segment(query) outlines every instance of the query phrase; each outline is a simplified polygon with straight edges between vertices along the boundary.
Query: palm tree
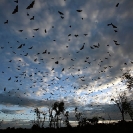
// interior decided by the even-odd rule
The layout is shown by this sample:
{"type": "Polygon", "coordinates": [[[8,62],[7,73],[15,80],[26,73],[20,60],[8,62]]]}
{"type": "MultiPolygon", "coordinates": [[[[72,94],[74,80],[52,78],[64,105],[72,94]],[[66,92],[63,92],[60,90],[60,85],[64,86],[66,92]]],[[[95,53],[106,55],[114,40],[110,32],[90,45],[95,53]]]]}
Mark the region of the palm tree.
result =
{"type": "Polygon", "coordinates": [[[54,125],[56,121],[56,127],[59,128],[59,120],[60,120],[60,121],[61,123],[61,119],[59,119],[59,118],[60,114],[65,112],[63,111],[65,110],[64,107],[64,102],[63,101],[59,102],[55,102],[52,108],[53,111],[54,109],[55,113],[54,120],[55,118],[54,125]]]}

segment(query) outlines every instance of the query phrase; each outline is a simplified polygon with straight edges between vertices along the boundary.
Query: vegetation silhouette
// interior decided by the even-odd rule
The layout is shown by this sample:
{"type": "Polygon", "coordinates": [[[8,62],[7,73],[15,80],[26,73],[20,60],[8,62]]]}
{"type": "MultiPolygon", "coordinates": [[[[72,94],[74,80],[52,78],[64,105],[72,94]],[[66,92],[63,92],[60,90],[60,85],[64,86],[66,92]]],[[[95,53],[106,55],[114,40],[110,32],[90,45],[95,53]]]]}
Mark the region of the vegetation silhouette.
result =
{"type": "Polygon", "coordinates": [[[34,118],[32,129],[37,129],[45,127],[44,126],[46,115],[48,113],[42,112],[37,108],[35,108],[34,111],[36,115],[36,121],[34,118]],[[42,117],[43,115],[43,119],[42,117]]]}
{"type": "Polygon", "coordinates": [[[112,98],[114,99],[111,99],[111,101],[115,102],[115,103],[119,109],[120,112],[122,117],[122,121],[126,121],[125,120],[124,114],[126,113],[125,110],[125,106],[124,106],[127,98],[125,93],[122,93],[121,95],[120,93],[117,99],[112,98]]]}
{"type": "Polygon", "coordinates": [[[69,114],[69,111],[66,111],[64,115],[66,118],[64,121],[64,125],[65,124],[67,128],[72,128],[72,127],[69,121],[69,116],[68,118],[69,114]]]}
{"type": "MultiPolygon", "coordinates": [[[[125,120],[124,114],[125,116],[125,114],[129,114],[130,117],[133,122],[133,109],[131,105],[131,103],[132,102],[128,101],[126,93],[126,92],[127,91],[123,92],[120,94],[119,94],[117,98],[112,98],[111,101],[113,101],[117,106],[118,107],[122,117],[122,121],[124,122],[125,120]]],[[[123,82],[126,84],[127,88],[128,90],[129,88],[129,92],[132,88],[133,86],[133,75],[132,77],[129,71],[128,71],[122,75],[123,82]]]]}
{"type": "Polygon", "coordinates": [[[0,123],[0,129],[3,122],[3,120],[1,120],[0,123]]]}
{"type": "MultiPolygon", "coordinates": [[[[78,123],[79,124],[75,127],[72,127],[69,121],[69,111],[65,110],[64,103],[63,101],[59,102],[55,102],[49,110],[49,126],[44,128],[45,122],[47,122],[46,119],[46,115],[47,113],[39,110],[39,108],[35,108],[34,111],[36,115],[36,117],[33,122],[33,126],[29,129],[17,128],[15,130],[15,127],[9,127],[5,130],[0,129],[0,132],[12,132],[10,131],[17,132],[40,132],[77,132],[75,133],[82,132],[97,132],[101,133],[109,131],[108,132],[108,133],[115,132],[131,132],[133,129],[133,121],[125,121],[125,118],[123,121],[124,115],[124,114],[128,113],[129,115],[131,112],[131,117],[132,115],[132,108],[130,102],[127,101],[126,93],[122,94],[124,95],[119,95],[119,98],[121,98],[119,102],[121,102],[122,103],[118,103],[117,100],[111,100],[115,102],[121,112],[123,109],[122,116],[122,120],[117,123],[99,123],[98,124],[99,120],[104,120],[104,118],[102,117],[96,117],[96,116],[91,118],[83,117],[83,113],[79,112],[77,107],[75,107],[75,117],[78,123]],[[67,126],[65,127],[61,127],[61,123],[63,123],[67,126]],[[61,113],[64,117],[64,121],[61,117],[61,113]]],[[[4,122],[2,121],[1,121],[0,125],[4,122]]],[[[131,118],[132,120],[132,116],[131,118]]]]}
{"type": "Polygon", "coordinates": [[[125,72],[122,76],[122,77],[126,84],[128,89],[131,90],[133,87],[133,76],[132,76],[130,71],[125,72]]]}

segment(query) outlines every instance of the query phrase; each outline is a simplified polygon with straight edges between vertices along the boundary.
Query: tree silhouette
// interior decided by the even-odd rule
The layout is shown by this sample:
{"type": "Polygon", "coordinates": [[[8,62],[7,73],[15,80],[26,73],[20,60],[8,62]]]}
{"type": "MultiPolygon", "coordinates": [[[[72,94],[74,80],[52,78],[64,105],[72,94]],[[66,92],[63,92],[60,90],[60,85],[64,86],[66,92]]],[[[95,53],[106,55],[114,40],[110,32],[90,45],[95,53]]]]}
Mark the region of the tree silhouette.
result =
{"type": "Polygon", "coordinates": [[[117,106],[118,107],[122,117],[122,121],[126,121],[125,120],[124,114],[126,113],[125,110],[125,102],[127,99],[125,91],[124,93],[120,94],[119,95],[117,99],[111,99],[111,101],[115,102],[117,106]]]}
{"type": "Polygon", "coordinates": [[[133,110],[130,102],[126,101],[128,100],[126,98],[123,104],[123,106],[125,113],[125,114],[129,114],[130,117],[133,122],[133,110]]]}
{"type": "Polygon", "coordinates": [[[69,114],[69,111],[66,111],[64,115],[66,118],[64,121],[64,122],[67,127],[71,127],[71,126],[69,122],[69,116],[68,118],[69,114]]]}
{"type": "Polygon", "coordinates": [[[49,109],[49,127],[51,128],[53,125],[53,120],[52,109],[49,109]]]}
{"type": "Polygon", "coordinates": [[[97,124],[99,120],[98,117],[95,116],[91,119],[87,119],[90,123],[94,125],[95,124],[97,124]]]}
{"type": "Polygon", "coordinates": [[[3,122],[3,120],[1,120],[0,123],[0,129],[3,122]]]}
{"type": "Polygon", "coordinates": [[[33,128],[40,128],[44,127],[44,124],[46,116],[47,113],[42,112],[37,108],[35,108],[34,111],[36,115],[36,120],[34,120],[33,125],[32,129],[33,128]],[[42,114],[43,118],[41,116],[42,114]]]}
{"type": "Polygon", "coordinates": [[[78,122],[78,126],[80,127],[82,122],[81,123],[82,119],[82,113],[81,113],[77,111],[77,106],[75,109],[75,116],[78,122]]]}
{"type": "Polygon", "coordinates": [[[122,75],[123,80],[124,79],[128,89],[131,90],[133,87],[133,76],[131,76],[130,71],[128,71],[122,75]]]}
{"type": "Polygon", "coordinates": [[[36,114],[37,119],[36,122],[36,126],[37,124],[40,128],[40,115],[41,113],[39,109],[37,108],[35,108],[34,111],[36,114]]]}
{"type": "MultiPolygon", "coordinates": [[[[62,101],[61,102],[56,102],[53,104],[52,111],[55,111],[55,115],[54,115],[54,127],[55,127],[55,123],[57,128],[59,128],[59,120],[60,120],[60,123],[61,123],[61,118],[59,118],[61,113],[64,113],[64,111],[65,109],[64,109],[64,102],[62,101]]],[[[60,125],[61,126],[61,124],[60,125]]],[[[52,113],[52,112],[51,113],[52,113]]],[[[52,114],[51,114],[52,115],[52,114]]]]}

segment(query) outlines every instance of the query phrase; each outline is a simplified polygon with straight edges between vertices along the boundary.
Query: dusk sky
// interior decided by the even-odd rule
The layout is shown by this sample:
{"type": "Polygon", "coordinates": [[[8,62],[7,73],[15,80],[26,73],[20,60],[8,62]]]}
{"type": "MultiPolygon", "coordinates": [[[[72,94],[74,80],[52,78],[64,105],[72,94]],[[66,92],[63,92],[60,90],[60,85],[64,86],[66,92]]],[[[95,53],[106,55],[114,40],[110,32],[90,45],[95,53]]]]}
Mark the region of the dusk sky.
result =
{"type": "Polygon", "coordinates": [[[77,119],[74,116],[74,111],[75,107],[86,116],[91,119],[94,116],[101,116],[106,119],[112,118],[112,120],[118,120],[122,118],[116,105],[111,102],[111,98],[117,98],[120,92],[122,92],[126,90],[128,98],[132,100],[133,95],[132,90],[128,91],[125,84],[121,80],[122,74],[128,70],[133,74],[133,0],[35,0],[33,7],[28,8],[33,1],[31,0],[18,0],[18,3],[13,0],[0,0],[0,120],[4,120],[3,127],[4,128],[11,126],[22,127],[31,127],[31,122],[28,122],[35,119],[33,110],[37,107],[41,110],[47,112],[55,101],[64,101],[66,110],[70,111],[70,120],[73,121],[77,119]],[[116,6],[118,2],[120,4],[116,6]]]}

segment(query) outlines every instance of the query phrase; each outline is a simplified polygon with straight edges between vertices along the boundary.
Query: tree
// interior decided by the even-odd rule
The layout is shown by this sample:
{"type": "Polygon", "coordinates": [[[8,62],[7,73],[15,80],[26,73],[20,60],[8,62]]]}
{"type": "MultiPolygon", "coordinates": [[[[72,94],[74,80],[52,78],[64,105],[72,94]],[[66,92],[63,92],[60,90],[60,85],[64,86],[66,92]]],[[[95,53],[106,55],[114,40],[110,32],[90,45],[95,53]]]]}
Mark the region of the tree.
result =
{"type": "Polygon", "coordinates": [[[70,126],[68,115],[69,117],[69,111],[66,111],[64,115],[66,118],[64,121],[64,122],[67,127],[71,127],[71,124],[70,126]]]}
{"type": "Polygon", "coordinates": [[[97,124],[99,120],[97,116],[96,118],[95,116],[91,119],[86,119],[92,124],[97,124]]]}
{"type": "Polygon", "coordinates": [[[125,113],[125,114],[129,114],[130,117],[133,122],[133,110],[130,102],[126,101],[128,100],[126,98],[124,104],[123,102],[123,106],[125,113]]]}
{"type": "Polygon", "coordinates": [[[122,116],[122,121],[125,121],[124,115],[125,111],[124,106],[125,101],[127,100],[126,93],[122,93],[121,95],[120,93],[117,99],[111,99],[111,101],[115,102],[117,106],[118,107],[120,112],[122,116]]]}
{"type": "MultiPolygon", "coordinates": [[[[57,128],[59,128],[59,120],[60,120],[60,123],[61,123],[61,118],[60,118],[60,115],[61,113],[64,113],[65,108],[64,108],[64,102],[62,101],[61,102],[56,102],[53,104],[52,111],[55,111],[55,115],[54,115],[54,127],[55,127],[55,123],[57,128]]],[[[53,115],[51,114],[51,115],[53,115]]],[[[61,126],[61,124],[60,125],[61,126]]],[[[51,112],[52,113],[52,112],[51,112]]]]}
{"type": "Polygon", "coordinates": [[[82,122],[82,113],[81,113],[77,111],[77,106],[75,109],[75,116],[78,122],[78,126],[80,127],[82,122]]]}
{"type": "Polygon", "coordinates": [[[127,97],[125,92],[121,94],[120,94],[118,98],[116,99],[111,99],[111,101],[114,101],[119,109],[121,113],[123,122],[125,120],[124,115],[125,114],[129,114],[130,117],[133,122],[133,109],[131,105],[130,101],[128,101],[127,97]]]}
{"type": "Polygon", "coordinates": [[[42,127],[44,127],[44,123],[46,119],[46,115],[47,113],[42,112],[43,118],[42,123],[42,127]]]}
{"type": "Polygon", "coordinates": [[[40,115],[41,113],[39,109],[37,108],[35,108],[34,111],[36,114],[37,120],[36,121],[36,125],[40,127],[40,115]]]}
{"type": "Polygon", "coordinates": [[[0,128],[3,122],[3,120],[1,120],[0,123],[0,128]]]}
{"type": "Polygon", "coordinates": [[[88,125],[88,120],[85,116],[84,118],[82,113],[77,111],[77,106],[75,109],[75,116],[78,122],[78,127],[83,127],[87,125],[88,125]]]}
{"type": "Polygon", "coordinates": [[[34,122],[32,123],[34,123],[32,128],[40,128],[44,126],[44,124],[46,116],[47,113],[42,112],[37,108],[35,108],[34,111],[36,115],[36,120],[34,120],[34,122]],[[41,116],[42,114],[43,118],[41,116]]]}
{"type": "Polygon", "coordinates": [[[54,120],[53,119],[52,109],[49,109],[49,127],[51,128],[53,125],[54,120]]]}
{"type": "Polygon", "coordinates": [[[128,71],[122,75],[123,80],[124,79],[128,89],[131,90],[133,87],[133,76],[131,76],[130,71],[128,71]]]}
{"type": "MultiPolygon", "coordinates": [[[[131,71],[129,71],[125,72],[122,76],[122,80],[123,79],[128,89],[131,90],[133,87],[133,77],[130,72],[131,71]]],[[[133,110],[130,102],[129,101],[128,102],[126,98],[124,103],[124,105],[123,103],[124,109],[126,114],[129,114],[130,117],[133,122],[133,110]]]]}

